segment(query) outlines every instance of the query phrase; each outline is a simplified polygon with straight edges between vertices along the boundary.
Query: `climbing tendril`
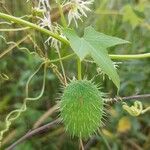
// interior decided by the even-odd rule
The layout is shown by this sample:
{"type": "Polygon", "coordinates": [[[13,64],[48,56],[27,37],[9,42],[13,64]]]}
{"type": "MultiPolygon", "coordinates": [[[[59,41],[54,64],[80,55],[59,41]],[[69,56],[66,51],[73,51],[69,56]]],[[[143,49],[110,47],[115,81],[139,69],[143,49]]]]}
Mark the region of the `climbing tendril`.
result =
{"type": "Polygon", "coordinates": [[[130,115],[134,116],[138,116],[145,113],[150,110],[150,106],[144,109],[143,108],[142,102],[138,101],[137,102],[136,100],[132,106],[128,106],[127,103],[123,102],[122,108],[127,111],[130,115]]]}
{"type": "Polygon", "coordinates": [[[33,101],[37,100],[41,98],[44,92],[45,86],[46,75],[47,65],[48,62],[45,58],[44,62],[42,62],[35,72],[30,76],[26,84],[25,92],[26,94],[24,101],[21,107],[21,108],[11,111],[6,117],[5,120],[5,127],[4,129],[0,131],[0,145],[1,145],[3,137],[3,136],[9,129],[13,121],[17,119],[21,114],[22,112],[26,111],[27,107],[27,102],[29,101],[33,101]],[[44,70],[43,81],[42,88],[40,94],[36,97],[29,97],[29,85],[32,79],[39,71],[42,67],[44,64],[44,70]]]}

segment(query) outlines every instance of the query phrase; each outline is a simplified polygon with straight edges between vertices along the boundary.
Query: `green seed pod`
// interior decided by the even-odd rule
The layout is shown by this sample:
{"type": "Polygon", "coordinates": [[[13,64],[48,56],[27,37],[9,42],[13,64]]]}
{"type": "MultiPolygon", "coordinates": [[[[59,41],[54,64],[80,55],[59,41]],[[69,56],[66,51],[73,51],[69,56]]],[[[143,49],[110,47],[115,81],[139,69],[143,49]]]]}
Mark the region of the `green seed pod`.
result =
{"type": "Polygon", "coordinates": [[[87,138],[91,136],[98,128],[101,124],[102,122],[102,118],[104,111],[104,102],[102,98],[102,95],[98,89],[98,87],[94,85],[91,81],[85,80],[73,80],[65,89],[61,100],[60,107],[61,114],[60,114],[66,129],[70,134],[70,135],[75,136],[82,138],[87,138]]]}

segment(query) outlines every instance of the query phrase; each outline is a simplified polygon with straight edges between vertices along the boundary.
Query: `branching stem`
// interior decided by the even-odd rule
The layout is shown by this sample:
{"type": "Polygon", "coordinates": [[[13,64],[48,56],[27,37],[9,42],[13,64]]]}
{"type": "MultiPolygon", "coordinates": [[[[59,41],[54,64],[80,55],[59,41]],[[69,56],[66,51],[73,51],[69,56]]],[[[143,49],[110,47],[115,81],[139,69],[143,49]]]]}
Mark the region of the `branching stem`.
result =
{"type": "Polygon", "coordinates": [[[50,31],[35,24],[28,21],[26,21],[20,18],[12,16],[13,15],[8,15],[4,13],[1,13],[0,11],[0,18],[7,19],[5,20],[13,21],[15,23],[20,24],[24,26],[31,27],[33,29],[40,31],[40,32],[48,35],[51,36],[56,39],[68,45],[69,45],[69,42],[65,39],[57,34],[54,33],[50,31]]]}
{"type": "MultiPolygon", "coordinates": [[[[128,55],[113,55],[111,54],[109,55],[111,59],[120,60],[126,60],[135,59],[139,59],[150,58],[150,53],[144,53],[146,54],[142,54],[128,55]]],[[[76,56],[76,55],[77,54],[73,53],[66,56],[60,58],[62,59],[60,60],[64,60],[69,59],[76,56]]],[[[55,59],[53,60],[49,61],[52,63],[58,62],[60,59],[55,59]]],[[[84,60],[88,62],[93,62],[94,64],[94,61],[92,61],[84,60]]]]}
{"type": "Polygon", "coordinates": [[[27,139],[31,138],[31,137],[40,133],[44,132],[54,126],[56,126],[56,124],[57,124],[61,121],[58,119],[55,120],[49,123],[38,128],[28,132],[22,137],[17,141],[7,148],[6,150],[13,150],[17,145],[21,143],[27,139]]]}
{"type": "MultiPolygon", "coordinates": [[[[68,40],[67,40],[59,35],[52,32],[46,29],[39,26],[28,21],[26,21],[20,18],[5,14],[6,13],[1,13],[0,11],[0,18],[6,19],[7,20],[12,21],[18,24],[22,24],[24,26],[29,27],[38,31],[40,31],[40,32],[53,37],[54,38],[68,45],[70,45],[68,40]]],[[[150,58],[150,53],[145,53],[147,54],[143,54],[127,55],[111,55],[109,56],[113,59],[120,59],[122,60],[135,59],[150,58]]]]}

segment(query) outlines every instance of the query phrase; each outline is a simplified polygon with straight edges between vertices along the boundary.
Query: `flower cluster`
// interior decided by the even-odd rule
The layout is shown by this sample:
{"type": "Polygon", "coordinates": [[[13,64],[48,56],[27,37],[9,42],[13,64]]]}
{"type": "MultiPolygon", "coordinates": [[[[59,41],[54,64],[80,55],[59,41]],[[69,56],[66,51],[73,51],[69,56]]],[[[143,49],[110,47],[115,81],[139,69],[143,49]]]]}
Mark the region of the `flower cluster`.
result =
{"type": "MultiPolygon", "coordinates": [[[[51,17],[51,7],[49,1],[50,0],[39,0],[38,3],[38,7],[37,5],[36,9],[41,10],[43,10],[40,12],[43,12],[42,17],[38,17],[39,19],[39,26],[43,27],[41,28],[46,28],[50,30],[52,32],[57,34],[61,34],[60,30],[61,28],[57,25],[59,24],[54,23],[56,24],[52,24],[51,17]]],[[[61,45],[60,41],[59,41],[56,39],[52,37],[50,37],[44,42],[46,43],[50,44],[49,45],[57,50],[61,47],[61,45]]]]}
{"type": "Polygon", "coordinates": [[[82,22],[82,18],[80,17],[84,16],[87,17],[86,12],[87,11],[91,11],[89,7],[92,3],[93,5],[94,0],[84,0],[86,1],[82,0],[72,0],[68,2],[64,5],[70,5],[70,9],[68,15],[68,24],[69,26],[72,21],[72,19],[75,23],[77,28],[78,26],[77,20],[81,20],[82,22]]]}
{"type": "MultiPolygon", "coordinates": [[[[55,48],[57,51],[58,53],[58,51],[61,47],[61,42],[54,38],[50,36],[45,42],[46,44],[47,42],[49,46],[50,44],[50,46],[55,48]]],[[[62,31],[61,26],[56,23],[53,23],[55,24],[51,26],[51,31],[54,33],[58,34],[63,37],[65,38],[63,34],[62,35],[62,31]]]]}
{"type": "MultiPolygon", "coordinates": [[[[86,12],[91,10],[90,9],[89,7],[92,3],[93,5],[94,0],[64,0],[61,5],[62,7],[69,6],[68,17],[68,26],[70,26],[71,22],[74,21],[77,28],[78,26],[78,25],[77,21],[80,20],[82,21],[82,16],[83,16],[87,17],[86,12]]],[[[56,23],[52,23],[51,18],[51,10],[50,1],[48,0],[38,0],[37,8],[36,6],[34,9],[38,10],[42,13],[42,17],[38,17],[39,19],[39,26],[43,27],[41,28],[46,28],[53,32],[54,33],[58,34],[62,36],[63,36],[62,34],[60,25],[59,25],[56,23]]],[[[53,38],[54,37],[50,37],[44,42],[47,43],[53,47],[58,50],[59,49],[61,48],[61,44],[58,40],[53,38]]],[[[55,0],[56,3],[59,3],[57,2],[59,1],[55,0]]],[[[26,0],[28,1],[30,0],[26,0]]]]}

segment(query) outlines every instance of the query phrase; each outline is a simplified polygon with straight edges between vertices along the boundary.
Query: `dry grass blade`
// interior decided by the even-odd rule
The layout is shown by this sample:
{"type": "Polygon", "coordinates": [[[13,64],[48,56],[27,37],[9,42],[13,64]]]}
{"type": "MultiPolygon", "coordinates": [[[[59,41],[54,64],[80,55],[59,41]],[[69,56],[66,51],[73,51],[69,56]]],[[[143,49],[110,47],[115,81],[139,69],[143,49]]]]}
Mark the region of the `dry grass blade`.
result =
{"type": "Polygon", "coordinates": [[[55,105],[42,115],[37,121],[34,125],[33,128],[34,129],[38,127],[51,115],[55,112],[56,112],[56,111],[58,108],[58,104],[55,105]]]}

